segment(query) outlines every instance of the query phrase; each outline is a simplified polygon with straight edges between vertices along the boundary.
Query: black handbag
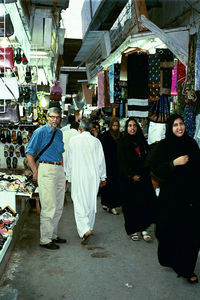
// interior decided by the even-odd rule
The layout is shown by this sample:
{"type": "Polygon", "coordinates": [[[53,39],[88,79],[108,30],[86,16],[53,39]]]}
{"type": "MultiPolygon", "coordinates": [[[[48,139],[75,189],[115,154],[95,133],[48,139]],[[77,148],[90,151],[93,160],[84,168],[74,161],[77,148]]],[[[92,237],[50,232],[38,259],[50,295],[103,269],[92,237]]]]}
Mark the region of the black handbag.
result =
{"type": "Polygon", "coordinates": [[[9,37],[14,34],[14,28],[9,14],[4,15],[6,16],[1,16],[0,19],[0,37],[9,37]],[[5,23],[5,28],[4,26],[5,23]]]}
{"type": "Polygon", "coordinates": [[[20,119],[19,108],[18,104],[9,104],[1,106],[0,107],[0,123],[15,123],[19,122],[20,119]]]}

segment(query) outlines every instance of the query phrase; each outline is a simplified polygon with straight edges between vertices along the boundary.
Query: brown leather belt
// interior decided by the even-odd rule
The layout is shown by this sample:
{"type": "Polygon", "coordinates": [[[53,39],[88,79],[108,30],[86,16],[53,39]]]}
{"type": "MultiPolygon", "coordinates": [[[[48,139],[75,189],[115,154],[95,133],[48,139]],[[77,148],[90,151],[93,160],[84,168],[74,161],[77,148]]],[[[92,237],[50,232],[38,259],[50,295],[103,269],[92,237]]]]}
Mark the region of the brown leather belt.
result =
{"type": "Polygon", "coordinates": [[[61,165],[61,162],[57,162],[45,161],[40,161],[40,163],[50,164],[55,165],[61,165]]]}

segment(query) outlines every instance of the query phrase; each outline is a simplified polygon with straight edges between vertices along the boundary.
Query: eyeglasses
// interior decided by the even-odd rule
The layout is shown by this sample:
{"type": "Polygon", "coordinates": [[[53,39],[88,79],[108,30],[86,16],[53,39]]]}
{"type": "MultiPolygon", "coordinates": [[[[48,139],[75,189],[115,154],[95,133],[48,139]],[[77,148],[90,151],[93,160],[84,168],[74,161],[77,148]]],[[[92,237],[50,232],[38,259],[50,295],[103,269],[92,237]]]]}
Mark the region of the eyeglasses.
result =
{"type": "Polygon", "coordinates": [[[59,116],[53,116],[49,115],[50,118],[54,120],[60,120],[62,118],[59,116]]]}

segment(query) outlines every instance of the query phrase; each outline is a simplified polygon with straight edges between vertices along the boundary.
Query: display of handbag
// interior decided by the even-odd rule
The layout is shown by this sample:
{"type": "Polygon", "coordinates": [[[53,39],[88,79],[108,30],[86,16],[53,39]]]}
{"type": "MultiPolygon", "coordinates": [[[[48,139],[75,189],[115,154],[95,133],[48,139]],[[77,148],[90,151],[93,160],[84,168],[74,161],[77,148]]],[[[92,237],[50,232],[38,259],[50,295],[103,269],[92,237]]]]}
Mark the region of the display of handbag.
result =
{"type": "Polygon", "coordinates": [[[56,80],[54,84],[55,84],[55,85],[51,87],[50,96],[50,100],[60,101],[62,96],[62,88],[58,85],[58,81],[56,80]]]}
{"type": "Polygon", "coordinates": [[[0,68],[5,69],[13,69],[14,67],[14,53],[12,48],[10,47],[5,48],[7,47],[3,48],[0,48],[0,68]]]}
{"type": "Polygon", "coordinates": [[[6,78],[8,77],[0,77],[0,95],[2,95],[2,98],[5,99],[18,99],[19,97],[19,89],[17,79],[16,77],[6,78]]]}
{"type": "MultiPolygon", "coordinates": [[[[14,28],[9,14],[7,14],[3,16],[0,16],[0,37],[9,37],[14,34],[14,28]],[[5,28],[4,26],[5,23],[5,28]]],[[[5,2],[9,3],[8,1],[5,2]]]]}
{"type": "Polygon", "coordinates": [[[4,100],[4,105],[2,106],[0,106],[0,123],[15,123],[19,122],[20,119],[19,108],[18,104],[14,103],[15,104],[6,104],[4,100]]]}

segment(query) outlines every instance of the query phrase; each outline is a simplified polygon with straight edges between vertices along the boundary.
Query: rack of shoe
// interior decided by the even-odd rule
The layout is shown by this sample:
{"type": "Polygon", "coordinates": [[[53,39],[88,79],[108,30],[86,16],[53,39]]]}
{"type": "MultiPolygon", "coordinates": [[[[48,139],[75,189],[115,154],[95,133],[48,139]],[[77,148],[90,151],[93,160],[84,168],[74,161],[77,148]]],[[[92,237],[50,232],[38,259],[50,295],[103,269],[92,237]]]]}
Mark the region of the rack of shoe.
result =
{"type": "Polygon", "coordinates": [[[27,214],[29,206],[28,199],[31,198],[35,190],[35,186],[31,183],[27,184],[27,180],[26,176],[20,175],[12,175],[10,176],[0,172],[0,200],[1,198],[0,206],[1,204],[0,211],[0,273],[3,271],[9,257],[9,253],[10,253],[13,246],[18,237],[19,232],[23,225],[25,217],[27,214]]]}
{"type": "Polygon", "coordinates": [[[25,150],[33,132],[36,128],[36,125],[30,124],[26,124],[20,123],[22,124],[0,124],[0,158],[1,156],[0,163],[0,170],[20,171],[24,171],[29,170],[29,168],[25,154],[25,150]]]}
{"type": "Polygon", "coordinates": [[[14,227],[17,223],[19,216],[10,206],[6,206],[3,210],[0,206],[0,263],[1,263],[6,252],[11,242],[13,233],[14,227]]]}

